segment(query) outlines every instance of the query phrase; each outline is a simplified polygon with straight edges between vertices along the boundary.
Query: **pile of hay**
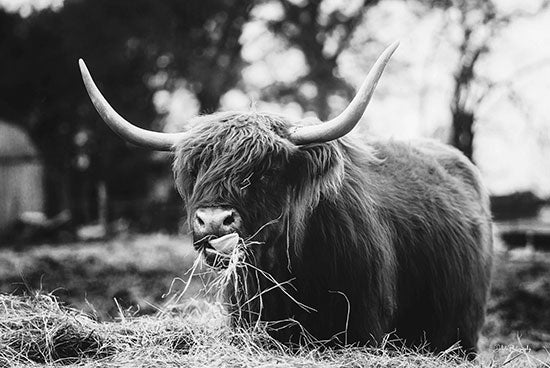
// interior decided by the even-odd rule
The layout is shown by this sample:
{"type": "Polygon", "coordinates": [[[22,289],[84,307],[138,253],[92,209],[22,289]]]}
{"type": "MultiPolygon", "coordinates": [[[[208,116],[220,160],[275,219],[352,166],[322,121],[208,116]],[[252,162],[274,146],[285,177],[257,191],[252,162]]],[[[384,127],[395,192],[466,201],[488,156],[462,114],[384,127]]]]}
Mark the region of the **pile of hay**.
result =
{"type": "Polygon", "coordinates": [[[69,365],[83,367],[191,366],[195,367],[242,366],[265,367],[271,366],[286,367],[325,367],[329,366],[348,367],[477,367],[540,367],[549,366],[535,360],[524,350],[513,348],[498,350],[480,358],[478,362],[455,361],[449,353],[431,357],[413,352],[399,352],[382,349],[370,349],[354,347],[335,350],[310,348],[297,351],[290,351],[273,340],[261,329],[252,332],[232,329],[227,326],[227,320],[219,305],[202,301],[189,304],[176,312],[165,312],[157,316],[127,317],[121,316],[117,322],[98,322],[78,311],[61,306],[52,295],[14,296],[0,294],[0,366],[16,366],[69,365]]]}

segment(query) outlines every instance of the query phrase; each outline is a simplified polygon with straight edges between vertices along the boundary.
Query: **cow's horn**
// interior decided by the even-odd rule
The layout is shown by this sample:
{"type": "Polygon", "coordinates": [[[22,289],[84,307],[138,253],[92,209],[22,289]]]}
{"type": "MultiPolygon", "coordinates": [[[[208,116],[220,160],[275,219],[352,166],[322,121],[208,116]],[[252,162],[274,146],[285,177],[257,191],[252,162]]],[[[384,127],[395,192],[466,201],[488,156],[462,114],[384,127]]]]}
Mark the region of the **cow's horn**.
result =
{"type": "Polygon", "coordinates": [[[290,132],[290,140],[296,144],[302,145],[312,143],[318,143],[327,142],[342,137],[353,129],[359,121],[367,107],[378,81],[380,78],[384,69],[390,58],[399,45],[397,41],[386,48],[369,72],[358,92],[346,109],[339,115],[333,119],[316,125],[304,126],[295,126],[290,132]]]}
{"type": "Polygon", "coordinates": [[[124,139],[136,145],[160,151],[170,151],[177,142],[182,138],[185,133],[165,133],[149,131],[138,127],[129,122],[119,115],[110,105],[100,92],[93,80],[83,60],[80,58],[79,63],[80,69],[85,86],[94,106],[102,118],[112,130],[124,139]]]}

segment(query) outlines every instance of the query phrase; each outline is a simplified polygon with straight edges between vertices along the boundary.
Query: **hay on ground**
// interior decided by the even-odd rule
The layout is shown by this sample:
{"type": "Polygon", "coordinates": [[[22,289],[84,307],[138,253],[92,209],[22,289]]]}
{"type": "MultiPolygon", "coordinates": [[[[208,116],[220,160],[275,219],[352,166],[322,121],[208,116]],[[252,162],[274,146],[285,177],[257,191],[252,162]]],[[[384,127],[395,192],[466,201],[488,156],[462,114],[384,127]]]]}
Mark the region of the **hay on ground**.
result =
{"type": "Polygon", "coordinates": [[[0,295],[0,366],[18,366],[67,365],[86,367],[129,367],[152,366],[174,367],[178,366],[209,367],[221,366],[234,367],[377,367],[381,368],[418,367],[468,368],[473,367],[550,367],[549,365],[531,357],[526,349],[512,348],[503,348],[481,357],[475,362],[462,361],[445,352],[436,356],[410,351],[396,351],[389,349],[372,349],[352,347],[335,350],[310,348],[291,351],[274,341],[260,328],[250,331],[228,328],[227,318],[218,304],[204,302],[189,309],[164,313],[158,316],[128,317],[121,315],[117,322],[99,322],[77,311],[61,306],[53,296],[41,294],[30,296],[0,295]]]}

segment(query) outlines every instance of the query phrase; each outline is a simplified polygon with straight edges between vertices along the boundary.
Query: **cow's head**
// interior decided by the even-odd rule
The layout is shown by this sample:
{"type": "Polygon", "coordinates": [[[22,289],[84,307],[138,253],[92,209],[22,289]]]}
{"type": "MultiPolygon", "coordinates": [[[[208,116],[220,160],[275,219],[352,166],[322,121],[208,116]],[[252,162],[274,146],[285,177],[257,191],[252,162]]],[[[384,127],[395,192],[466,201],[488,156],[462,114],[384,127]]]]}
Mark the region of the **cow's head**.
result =
{"type": "Polygon", "coordinates": [[[395,43],[386,49],[376,62],[350,105],[338,117],[326,122],[291,121],[283,117],[253,112],[227,112],[193,118],[189,130],[179,133],[161,133],[144,130],[128,122],[113,109],[97,89],[82,59],[80,66],[85,85],[95,107],[105,122],[119,135],[132,143],[156,150],[175,151],[174,169],[177,187],[186,204],[189,224],[192,231],[196,247],[204,252],[207,261],[212,261],[217,253],[230,252],[239,239],[250,239],[261,242],[267,242],[274,237],[284,236],[284,223],[292,217],[299,218],[323,196],[333,195],[342,177],[342,162],[339,151],[334,143],[330,143],[351,131],[363,115],[385,66],[399,44],[395,43]]]}

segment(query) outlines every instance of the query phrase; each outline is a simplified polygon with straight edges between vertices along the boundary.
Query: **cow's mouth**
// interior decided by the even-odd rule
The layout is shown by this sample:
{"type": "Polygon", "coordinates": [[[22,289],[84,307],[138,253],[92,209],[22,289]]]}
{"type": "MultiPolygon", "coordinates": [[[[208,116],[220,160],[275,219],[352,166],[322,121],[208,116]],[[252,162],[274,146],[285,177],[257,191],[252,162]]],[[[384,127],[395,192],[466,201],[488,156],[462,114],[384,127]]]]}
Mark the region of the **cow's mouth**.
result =
{"type": "Polygon", "coordinates": [[[230,258],[237,246],[240,238],[237,233],[231,233],[221,237],[209,236],[205,237],[194,243],[195,247],[203,256],[207,264],[217,267],[226,267],[229,263],[230,258]]]}

